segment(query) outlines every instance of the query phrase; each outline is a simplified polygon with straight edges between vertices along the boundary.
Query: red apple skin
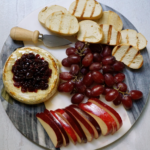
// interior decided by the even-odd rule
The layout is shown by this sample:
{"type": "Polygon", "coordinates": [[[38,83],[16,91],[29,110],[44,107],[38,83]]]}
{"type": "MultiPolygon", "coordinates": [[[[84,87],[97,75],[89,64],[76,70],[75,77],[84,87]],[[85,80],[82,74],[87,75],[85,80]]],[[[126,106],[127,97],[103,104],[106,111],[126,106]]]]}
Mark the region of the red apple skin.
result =
{"type": "Polygon", "coordinates": [[[77,112],[84,118],[86,118],[90,123],[91,121],[91,123],[96,130],[97,131],[97,135],[96,136],[94,132],[94,136],[96,140],[101,134],[101,130],[99,125],[93,117],[88,114],[84,111],[83,111],[76,105],[72,105],[68,106],[71,107],[77,112]]]}
{"type": "MultiPolygon", "coordinates": [[[[89,132],[91,136],[91,142],[94,136],[94,132],[92,128],[86,120],[80,115],[71,107],[66,107],[65,110],[67,113],[70,113],[78,118],[79,121],[83,123],[81,124],[87,125],[85,127],[89,132]]],[[[89,140],[89,142],[90,142],[90,141],[89,140]]]]}
{"type": "Polygon", "coordinates": [[[46,109],[45,108],[44,113],[48,115],[49,119],[50,117],[56,125],[58,127],[62,134],[65,139],[65,141],[63,145],[63,146],[67,146],[69,143],[69,138],[66,132],[59,121],[51,114],[51,112],[46,109]]]}
{"type": "Polygon", "coordinates": [[[77,137],[75,133],[68,123],[63,120],[56,112],[51,110],[52,111],[50,111],[55,118],[60,122],[64,129],[68,134],[69,137],[70,135],[70,139],[71,138],[73,143],[74,143],[75,146],[77,142],[77,137]]]}
{"type": "MultiPolygon", "coordinates": [[[[100,108],[96,105],[90,102],[88,102],[84,104],[82,103],[80,103],[79,106],[82,110],[88,112],[86,113],[90,113],[102,119],[105,123],[107,127],[107,129],[108,129],[106,134],[103,135],[107,135],[113,132],[113,127],[112,122],[114,122],[114,120],[107,112],[100,108]]],[[[102,131],[102,128],[101,129],[102,131]]]]}
{"type": "Polygon", "coordinates": [[[54,112],[57,112],[61,114],[70,124],[75,131],[77,133],[81,140],[81,143],[86,143],[87,141],[87,139],[81,127],[74,117],[73,118],[68,114],[67,114],[65,110],[61,109],[58,109],[54,112]]]}
{"type": "Polygon", "coordinates": [[[117,131],[120,127],[121,129],[121,127],[123,123],[123,122],[119,114],[112,108],[106,104],[101,101],[101,100],[95,98],[91,98],[87,101],[91,102],[95,102],[99,104],[97,105],[100,106],[104,107],[113,114],[114,114],[114,115],[118,121],[119,123],[119,127],[117,127],[117,131]]]}
{"type": "Polygon", "coordinates": [[[37,116],[36,117],[41,119],[45,122],[53,129],[56,134],[58,141],[57,145],[54,146],[57,148],[58,148],[62,146],[63,144],[63,138],[59,129],[56,125],[55,127],[55,124],[52,119],[51,119],[48,117],[46,117],[48,116],[43,113],[39,113],[35,115],[37,116]]]}
{"type": "Polygon", "coordinates": [[[98,106],[99,108],[104,110],[105,111],[110,115],[114,121],[112,122],[113,130],[111,134],[114,134],[117,130],[117,124],[115,120],[111,114],[106,110],[108,109],[105,110],[105,108],[100,107],[99,104],[94,101],[93,103],[93,101],[91,102],[90,100],[87,102],[90,102],[98,106]]]}

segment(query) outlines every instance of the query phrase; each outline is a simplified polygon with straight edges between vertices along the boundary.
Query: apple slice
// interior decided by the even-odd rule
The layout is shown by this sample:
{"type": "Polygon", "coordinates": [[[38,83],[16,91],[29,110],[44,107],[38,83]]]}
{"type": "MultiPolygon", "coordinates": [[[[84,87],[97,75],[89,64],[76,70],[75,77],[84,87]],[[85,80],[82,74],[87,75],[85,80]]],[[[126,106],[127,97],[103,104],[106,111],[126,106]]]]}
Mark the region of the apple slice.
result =
{"type": "Polygon", "coordinates": [[[81,118],[82,117],[89,123],[92,128],[94,132],[94,138],[96,139],[100,136],[101,132],[101,130],[99,125],[95,120],[95,119],[85,112],[81,110],[78,106],[74,105],[72,105],[68,107],[72,107],[80,116],[81,114],[81,118]]]}
{"type": "Polygon", "coordinates": [[[112,133],[113,129],[113,125],[111,125],[115,122],[114,120],[107,112],[96,105],[90,102],[88,102],[84,104],[82,103],[80,103],[79,106],[82,110],[86,112],[94,118],[97,122],[101,128],[101,130],[103,135],[107,135],[111,133],[112,133]]]}
{"type": "Polygon", "coordinates": [[[59,109],[58,108],[55,112],[61,115],[66,122],[71,126],[76,134],[78,142],[81,143],[86,143],[87,141],[87,139],[81,127],[77,121],[73,118],[71,118],[71,116],[64,111],[66,110],[59,109]]]}
{"type": "Polygon", "coordinates": [[[77,142],[77,137],[74,131],[70,125],[58,114],[54,111],[50,111],[55,118],[60,122],[64,129],[67,133],[71,141],[72,141],[75,146],[77,142]]]}
{"type": "Polygon", "coordinates": [[[69,138],[66,132],[59,121],[54,117],[53,116],[50,111],[49,112],[46,108],[44,112],[44,113],[53,120],[53,121],[56,125],[60,131],[62,135],[63,139],[63,146],[67,146],[69,143],[69,138]]]}
{"type": "Polygon", "coordinates": [[[66,107],[65,110],[67,113],[73,115],[80,125],[84,132],[87,138],[87,139],[89,142],[92,141],[92,140],[94,136],[94,132],[92,128],[88,122],[79,114],[76,110],[69,106],[70,107],[66,107]]]}
{"type": "Polygon", "coordinates": [[[39,121],[42,125],[44,129],[45,129],[53,143],[56,148],[61,147],[63,144],[63,138],[60,131],[59,130],[57,126],[55,126],[55,124],[48,116],[43,113],[39,113],[37,114],[36,115],[36,116],[39,121]]]}
{"type": "Polygon", "coordinates": [[[121,118],[119,114],[112,108],[98,99],[94,98],[90,98],[88,101],[93,103],[97,105],[99,107],[103,109],[109,113],[114,119],[116,122],[117,126],[117,130],[119,130],[121,127],[123,123],[121,118]]]}

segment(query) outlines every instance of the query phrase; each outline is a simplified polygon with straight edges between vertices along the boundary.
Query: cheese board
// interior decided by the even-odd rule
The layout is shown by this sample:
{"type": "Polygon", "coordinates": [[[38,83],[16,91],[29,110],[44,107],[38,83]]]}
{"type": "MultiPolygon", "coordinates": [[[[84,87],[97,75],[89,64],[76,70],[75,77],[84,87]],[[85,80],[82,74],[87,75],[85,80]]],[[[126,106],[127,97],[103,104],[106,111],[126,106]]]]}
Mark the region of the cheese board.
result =
{"type": "MultiPolygon", "coordinates": [[[[17,129],[26,137],[33,142],[45,148],[52,149],[56,149],[49,138],[47,134],[38,121],[35,115],[44,111],[45,107],[44,103],[36,105],[31,106],[20,103],[15,100],[8,95],[3,87],[2,74],[2,70],[6,60],[13,51],[18,48],[26,46],[37,46],[46,50],[50,52],[60,61],[66,57],[65,51],[69,46],[66,46],[54,48],[48,48],[41,44],[34,45],[33,43],[27,42],[23,42],[13,41],[9,36],[6,41],[1,52],[0,58],[1,62],[0,64],[1,69],[0,80],[1,84],[0,88],[1,92],[1,100],[4,108],[8,116],[17,129]]],[[[109,105],[115,109],[121,116],[123,121],[123,127],[114,135],[110,135],[106,137],[102,136],[95,140],[90,143],[82,144],[77,144],[75,147],[71,142],[67,147],[63,147],[59,149],[77,149],[81,150],[86,149],[88,150],[101,148],[110,144],[118,139],[124,135],[134,124],[140,116],[147,103],[149,95],[150,80],[149,77],[150,71],[149,58],[148,53],[146,48],[140,52],[144,58],[144,62],[143,67],[137,70],[134,70],[127,68],[124,69],[124,73],[126,76],[125,82],[130,90],[135,89],[139,90],[143,92],[143,97],[141,100],[134,103],[132,109],[127,111],[121,106],[117,107],[111,103],[107,103],[109,105]]],[[[18,25],[20,27],[33,31],[36,29],[45,34],[50,34],[50,32],[43,27],[38,21],[37,17],[42,7],[41,7],[22,20],[18,25]]],[[[63,108],[71,104],[70,99],[70,95],[68,94],[56,93],[51,100],[47,102],[46,106],[50,109],[54,110],[58,108],[63,108]]],[[[123,22],[123,29],[133,29],[137,31],[130,21],[126,19],[123,15],[109,7],[102,4],[101,5],[104,11],[111,10],[115,12],[119,15],[123,22]]],[[[57,4],[67,8],[68,9],[72,1],[66,0],[68,1],[61,0],[46,5],[48,6],[57,4]]],[[[70,46],[75,42],[74,37],[70,40],[73,42],[70,46]]],[[[63,66],[60,71],[67,71],[63,66]]],[[[106,102],[102,97],[100,99],[106,103],[106,102]]]]}

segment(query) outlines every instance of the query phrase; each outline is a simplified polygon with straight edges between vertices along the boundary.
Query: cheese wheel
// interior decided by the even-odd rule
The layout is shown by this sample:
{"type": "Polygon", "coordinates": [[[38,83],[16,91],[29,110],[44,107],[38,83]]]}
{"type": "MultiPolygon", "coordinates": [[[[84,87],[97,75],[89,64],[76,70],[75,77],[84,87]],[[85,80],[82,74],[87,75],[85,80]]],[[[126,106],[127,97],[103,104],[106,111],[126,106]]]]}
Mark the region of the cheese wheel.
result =
{"type": "Polygon", "coordinates": [[[26,104],[36,104],[44,102],[52,97],[57,90],[57,88],[59,81],[59,64],[52,54],[45,50],[40,48],[34,47],[22,47],[24,48],[19,48],[10,55],[5,64],[3,71],[3,82],[6,90],[10,96],[19,101],[26,104]],[[39,90],[36,92],[28,92],[28,91],[24,93],[21,91],[21,87],[19,88],[18,88],[13,85],[14,83],[13,78],[12,67],[17,59],[20,59],[23,54],[30,54],[28,53],[38,54],[42,57],[49,63],[49,67],[52,71],[51,77],[49,78],[48,83],[49,87],[45,90],[39,90]]]}

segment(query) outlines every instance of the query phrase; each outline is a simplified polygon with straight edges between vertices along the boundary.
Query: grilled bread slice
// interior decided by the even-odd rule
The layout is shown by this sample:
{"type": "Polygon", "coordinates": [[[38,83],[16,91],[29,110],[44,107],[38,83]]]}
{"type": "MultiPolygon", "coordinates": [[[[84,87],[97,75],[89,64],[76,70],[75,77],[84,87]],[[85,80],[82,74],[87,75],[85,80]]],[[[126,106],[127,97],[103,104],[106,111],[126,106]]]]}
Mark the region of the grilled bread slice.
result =
{"type": "Polygon", "coordinates": [[[143,58],[141,54],[140,54],[138,49],[137,48],[132,46],[133,45],[123,44],[117,46],[113,49],[112,54],[116,59],[117,61],[121,61],[122,62],[129,67],[133,69],[138,69],[142,67],[143,63],[143,58]]]}
{"type": "Polygon", "coordinates": [[[121,33],[122,38],[121,43],[122,44],[129,44],[135,47],[139,50],[141,50],[145,48],[147,44],[147,40],[146,39],[141,33],[137,33],[137,31],[130,29],[124,29],[126,30],[122,30],[121,33]]]}
{"type": "Polygon", "coordinates": [[[79,30],[79,25],[78,21],[75,16],[72,15],[68,13],[69,14],[64,14],[63,12],[59,11],[57,12],[55,12],[51,14],[51,15],[47,17],[45,24],[46,28],[50,30],[50,31],[55,33],[58,34],[68,36],[76,34],[79,30]]]}
{"type": "Polygon", "coordinates": [[[69,10],[70,13],[79,19],[88,19],[90,20],[95,19],[99,19],[102,15],[102,11],[103,13],[101,5],[95,0],[77,0],[75,1],[70,5],[69,10]]]}
{"type": "Polygon", "coordinates": [[[95,43],[99,43],[103,38],[103,32],[101,28],[96,22],[89,20],[85,20],[80,22],[79,23],[80,28],[78,34],[77,33],[77,38],[79,41],[86,42],[95,43]]]}
{"type": "Polygon", "coordinates": [[[69,13],[66,8],[65,8],[61,6],[55,5],[51,5],[53,6],[43,8],[39,13],[38,15],[38,19],[40,23],[44,26],[45,24],[46,18],[51,14],[54,12],[61,11],[64,13],[69,13]]]}
{"type": "Polygon", "coordinates": [[[101,24],[100,27],[102,28],[104,35],[103,40],[99,43],[110,45],[116,46],[114,45],[119,45],[121,41],[121,35],[120,31],[118,31],[111,25],[105,24],[101,24]]]}
{"type": "Polygon", "coordinates": [[[107,24],[115,26],[114,27],[117,31],[121,31],[123,27],[123,23],[120,17],[119,16],[119,15],[112,11],[104,11],[102,17],[99,19],[95,21],[100,25],[103,24],[107,24]]]}

